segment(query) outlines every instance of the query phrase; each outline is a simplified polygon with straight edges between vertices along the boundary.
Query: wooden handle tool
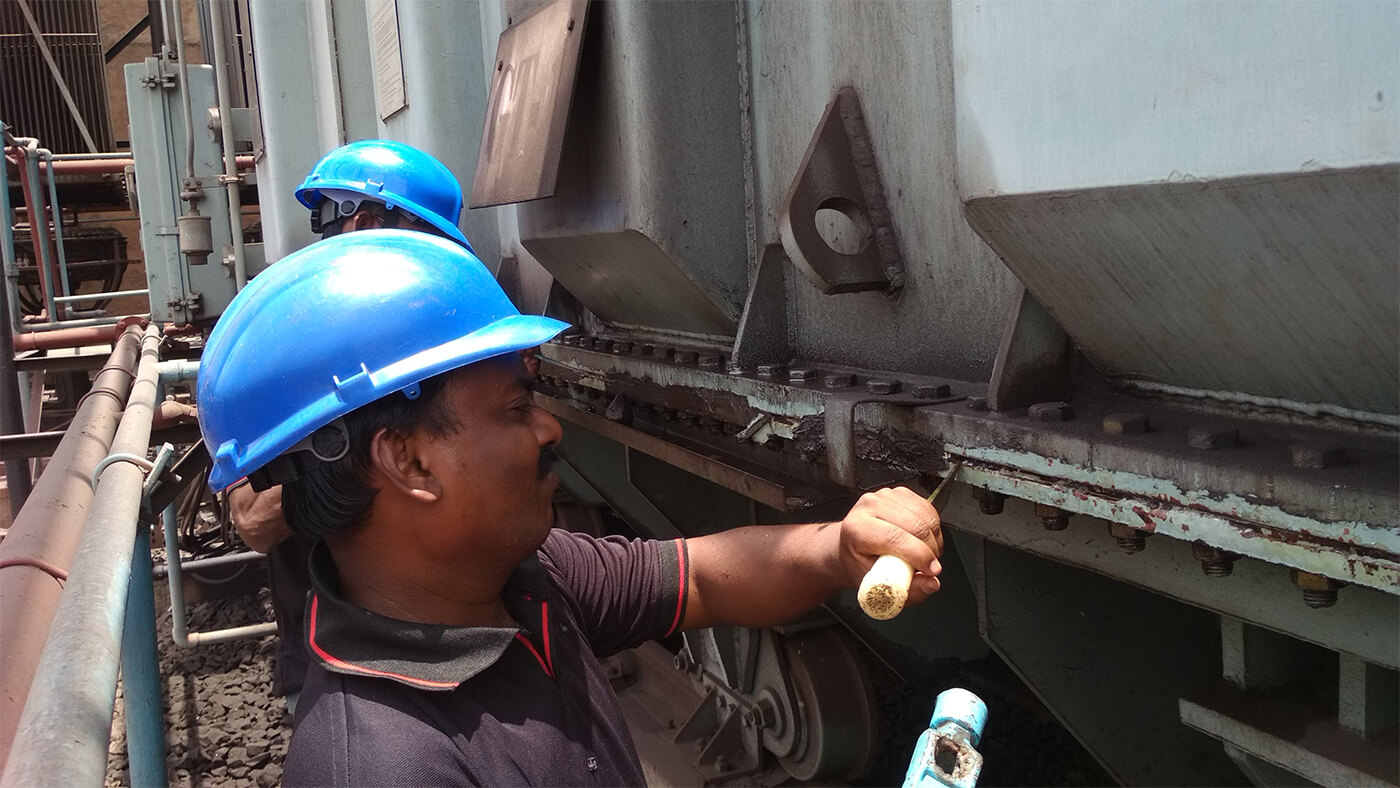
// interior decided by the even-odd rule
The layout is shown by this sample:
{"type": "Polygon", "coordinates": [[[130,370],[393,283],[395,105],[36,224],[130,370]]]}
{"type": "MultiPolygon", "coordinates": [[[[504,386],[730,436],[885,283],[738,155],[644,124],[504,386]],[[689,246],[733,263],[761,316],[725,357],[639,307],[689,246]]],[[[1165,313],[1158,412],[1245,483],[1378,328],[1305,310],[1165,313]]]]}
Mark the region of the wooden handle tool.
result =
{"type": "MultiPolygon", "coordinates": [[[[899,614],[907,601],[914,570],[907,562],[895,555],[881,555],[865,575],[858,591],[858,601],[863,611],[872,618],[879,620],[888,620],[899,614]]],[[[928,501],[932,504],[960,469],[961,462],[955,462],[950,465],[949,472],[928,497],[928,501]]],[[[936,557],[941,557],[942,539],[940,534],[937,541],[936,557]]]]}

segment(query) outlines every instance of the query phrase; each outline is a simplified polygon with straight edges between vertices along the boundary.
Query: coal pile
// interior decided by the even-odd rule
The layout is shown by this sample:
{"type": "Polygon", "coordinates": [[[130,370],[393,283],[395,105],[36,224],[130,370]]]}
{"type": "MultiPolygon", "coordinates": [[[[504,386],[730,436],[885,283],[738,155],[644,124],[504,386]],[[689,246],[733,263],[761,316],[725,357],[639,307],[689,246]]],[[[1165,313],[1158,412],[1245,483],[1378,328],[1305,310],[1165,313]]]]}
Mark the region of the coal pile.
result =
{"type": "MultiPolygon", "coordinates": [[[[172,642],[168,592],[163,583],[156,584],[157,631],[166,726],[166,771],[171,786],[272,786],[281,784],[282,764],[290,740],[292,720],[283,698],[270,695],[276,636],[248,639],[182,649],[172,642]]],[[[257,593],[189,605],[187,618],[190,631],[207,631],[273,620],[269,593],[265,588],[257,593]]],[[[122,690],[119,685],[106,782],[106,786],[131,786],[128,768],[122,690]]]]}

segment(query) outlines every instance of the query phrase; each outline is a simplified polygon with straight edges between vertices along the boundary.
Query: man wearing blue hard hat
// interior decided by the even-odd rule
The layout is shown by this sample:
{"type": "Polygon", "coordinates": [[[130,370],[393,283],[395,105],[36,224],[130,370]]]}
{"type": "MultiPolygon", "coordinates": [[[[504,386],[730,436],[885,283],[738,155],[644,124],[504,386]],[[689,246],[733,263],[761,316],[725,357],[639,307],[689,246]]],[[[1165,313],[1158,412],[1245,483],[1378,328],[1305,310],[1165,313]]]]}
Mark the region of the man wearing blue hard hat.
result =
{"type": "MultiPolygon", "coordinates": [[[[331,151],[318,162],[295,192],[296,199],[311,211],[311,228],[324,238],[351,232],[384,228],[415,230],[451,239],[472,253],[472,247],[457,225],[464,201],[459,183],[447,167],[427,152],[397,141],[373,139],[354,142],[331,151]]],[[[312,541],[296,536],[288,526],[282,512],[279,487],[258,493],[241,483],[227,493],[233,525],[251,549],[267,554],[274,612],[280,635],[273,673],[272,694],[286,696],[293,712],[310,659],[302,642],[304,601],[311,586],[306,567],[312,541]]]]}
{"type": "Polygon", "coordinates": [[[600,658],[654,638],[712,625],[775,626],[815,606],[841,588],[855,587],[880,554],[895,554],[917,569],[909,597],[918,603],[938,588],[939,515],[922,497],[902,487],[864,495],[840,523],[751,527],[666,542],[593,537],[552,529],[553,459],[562,428],[534,399],[519,351],[547,341],[568,326],[551,318],[519,314],[479,260],[458,245],[420,233],[381,231],[326,239],[269,268],[234,299],[206,343],[196,392],[202,432],[214,460],[209,483],[218,490],[246,476],[257,489],[282,484],[286,520],[299,535],[314,540],[305,645],[313,656],[283,774],[286,785],[642,785],[645,777],[600,658]],[[297,336],[297,353],[285,352],[285,337],[297,336]]]}

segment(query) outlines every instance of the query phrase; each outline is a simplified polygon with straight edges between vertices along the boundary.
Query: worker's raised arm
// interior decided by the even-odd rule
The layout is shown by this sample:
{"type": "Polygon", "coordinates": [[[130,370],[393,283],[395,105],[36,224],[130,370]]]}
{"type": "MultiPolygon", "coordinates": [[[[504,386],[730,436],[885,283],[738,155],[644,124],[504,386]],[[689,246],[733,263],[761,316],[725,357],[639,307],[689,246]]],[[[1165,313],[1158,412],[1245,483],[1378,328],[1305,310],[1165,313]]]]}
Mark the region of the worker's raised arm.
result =
{"type": "Polygon", "coordinates": [[[255,492],[249,484],[242,484],[230,489],[227,494],[231,519],[238,534],[251,549],[260,553],[267,553],[293,534],[281,510],[281,486],[276,486],[262,492],[255,492]]]}
{"type": "Polygon", "coordinates": [[[764,627],[780,624],[809,610],[842,588],[856,587],[880,555],[898,555],[917,570],[910,591],[910,603],[918,604],[938,589],[941,566],[936,556],[942,545],[938,512],[922,497],[907,488],[887,488],[863,495],[841,522],[747,527],[687,540],[690,583],[683,628],[694,629],[717,625],[764,627]]]}

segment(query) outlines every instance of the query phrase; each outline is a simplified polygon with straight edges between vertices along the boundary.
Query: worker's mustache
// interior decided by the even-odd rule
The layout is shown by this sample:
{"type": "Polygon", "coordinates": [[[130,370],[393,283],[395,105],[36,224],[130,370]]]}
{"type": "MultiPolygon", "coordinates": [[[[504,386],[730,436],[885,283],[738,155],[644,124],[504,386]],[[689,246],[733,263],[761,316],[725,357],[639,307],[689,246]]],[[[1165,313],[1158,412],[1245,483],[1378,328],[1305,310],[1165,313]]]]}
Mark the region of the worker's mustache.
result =
{"type": "Polygon", "coordinates": [[[551,446],[546,446],[541,448],[538,463],[538,478],[542,480],[546,478],[552,469],[558,459],[557,451],[551,446]]]}

